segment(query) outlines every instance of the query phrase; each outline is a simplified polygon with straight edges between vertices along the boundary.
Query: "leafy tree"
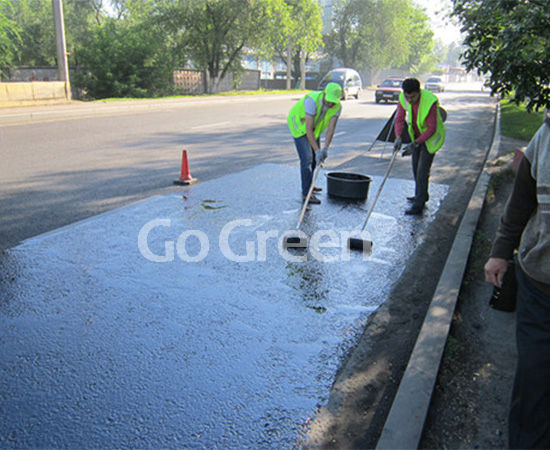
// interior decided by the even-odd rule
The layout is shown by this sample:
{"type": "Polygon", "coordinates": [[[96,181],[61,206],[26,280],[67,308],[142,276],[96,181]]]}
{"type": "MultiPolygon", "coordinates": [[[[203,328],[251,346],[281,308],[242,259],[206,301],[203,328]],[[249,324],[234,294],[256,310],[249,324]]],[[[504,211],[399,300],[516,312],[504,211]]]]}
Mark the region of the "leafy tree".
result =
{"type": "Polygon", "coordinates": [[[460,57],[462,52],[462,47],[455,42],[452,42],[449,44],[444,43],[442,40],[438,39],[434,42],[434,47],[433,54],[436,60],[441,64],[450,66],[457,67],[461,65],[460,57]]]}
{"type": "Polygon", "coordinates": [[[0,76],[2,79],[6,77],[9,70],[17,58],[18,48],[17,44],[20,43],[20,29],[15,21],[9,18],[13,15],[13,7],[11,1],[7,0],[0,0],[0,76]]]}
{"type": "Polygon", "coordinates": [[[91,31],[94,27],[102,24],[107,17],[104,9],[106,0],[63,0],[63,5],[67,50],[69,53],[69,64],[72,66],[78,66],[79,62],[77,56],[79,48],[87,39],[91,31]]]}
{"type": "Polygon", "coordinates": [[[321,14],[322,11],[318,3],[314,0],[287,0],[286,2],[290,10],[290,22],[289,22],[287,39],[288,44],[286,48],[287,56],[287,88],[289,77],[290,67],[288,67],[291,57],[294,63],[294,79],[300,79],[300,88],[305,90],[305,77],[306,75],[305,66],[310,54],[319,50],[323,46],[322,33],[322,28],[323,24],[321,14]]]}
{"type": "Polygon", "coordinates": [[[433,33],[429,27],[428,22],[428,18],[424,12],[418,9],[409,6],[406,11],[405,15],[400,16],[404,26],[407,31],[408,37],[406,40],[408,47],[407,51],[408,57],[402,68],[410,70],[411,73],[418,74],[429,72],[435,65],[436,60],[433,54],[433,33]]]}
{"type": "Polygon", "coordinates": [[[77,57],[79,61],[79,70],[75,78],[75,86],[80,87],[90,98],[124,97],[140,97],[160,95],[164,94],[171,89],[171,77],[173,65],[170,55],[166,48],[162,33],[159,27],[152,22],[133,23],[129,20],[109,18],[102,25],[98,25],[92,30],[84,43],[77,51],[77,57]]]}
{"type": "MultiPolygon", "coordinates": [[[[50,66],[56,65],[56,38],[52,5],[51,1],[45,0],[18,0],[13,2],[13,7],[8,17],[17,24],[20,31],[20,39],[14,42],[17,48],[17,57],[14,62],[16,65],[35,66],[45,65],[50,66]]],[[[64,0],[63,5],[66,39],[68,52],[73,55],[94,24],[100,24],[105,16],[103,9],[103,0],[64,0]]],[[[70,65],[74,65],[78,63],[74,58],[69,58],[70,65]]]]}
{"type": "Polygon", "coordinates": [[[263,23],[264,31],[260,46],[254,44],[254,49],[260,49],[263,56],[269,58],[277,56],[287,64],[287,89],[291,89],[291,78],[300,79],[301,86],[305,88],[305,64],[310,54],[319,50],[322,46],[322,25],[321,8],[316,0],[270,0],[270,16],[263,23]]]}
{"type": "Polygon", "coordinates": [[[20,34],[21,38],[18,47],[17,57],[15,61],[15,65],[42,66],[51,66],[55,65],[56,52],[56,38],[54,26],[53,9],[50,1],[38,0],[18,0],[13,3],[13,8],[11,20],[15,21],[21,30],[20,34]]]}
{"type": "Polygon", "coordinates": [[[269,20],[271,8],[275,0],[195,0],[191,1],[167,0],[162,12],[165,23],[178,44],[183,48],[195,67],[204,71],[206,75],[205,80],[207,91],[211,93],[217,92],[220,82],[228,72],[241,70],[240,61],[245,47],[253,47],[265,33],[265,20],[269,20]]]}
{"type": "Polygon", "coordinates": [[[426,14],[409,0],[340,0],[336,5],[336,11],[332,32],[326,37],[327,49],[332,56],[336,56],[344,65],[358,68],[362,70],[398,67],[408,70],[415,68],[419,70],[432,64],[433,60],[429,58],[432,48],[432,33],[428,26],[426,14]]]}
{"type": "Polygon", "coordinates": [[[466,68],[489,76],[488,84],[493,92],[504,96],[513,96],[517,103],[526,102],[528,110],[536,109],[550,105],[550,47],[548,43],[550,39],[550,3],[546,0],[455,0],[453,15],[459,18],[462,24],[462,31],[466,33],[464,44],[466,48],[463,54],[466,68]]]}
{"type": "Polygon", "coordinates": [[[337,57],[345,67],[359,67],[360,63],[363,59],[363,48],[366,43],[364,37],[366,30],[365,18],[371,14],[373,7],[373,2],[366,0],[340,0],[335,5],[335,12],[332,27],[332,32],[325,36],[326,48],[331,55],[337,57]]]}

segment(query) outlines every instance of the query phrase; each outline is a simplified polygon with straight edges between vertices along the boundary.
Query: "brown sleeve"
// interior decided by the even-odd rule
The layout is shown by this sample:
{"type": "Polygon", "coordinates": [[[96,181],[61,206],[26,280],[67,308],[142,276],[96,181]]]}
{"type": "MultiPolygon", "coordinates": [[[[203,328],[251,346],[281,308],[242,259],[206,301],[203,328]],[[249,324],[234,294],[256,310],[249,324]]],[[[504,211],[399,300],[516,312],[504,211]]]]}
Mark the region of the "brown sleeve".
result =
{"type": "Polygon", "coordinates": [[[536,182],[531,175],[531,165],[527,158],[524,157],[521,162],[515,179],[512,193],[508,200],[497,231],[495,240],[493,244],[490,256],[506,259],[511,259],[513,255],[514,250],[518,248],[522,233],[528,221],[534,212],[537,206],[536,189],[536,182]]]}

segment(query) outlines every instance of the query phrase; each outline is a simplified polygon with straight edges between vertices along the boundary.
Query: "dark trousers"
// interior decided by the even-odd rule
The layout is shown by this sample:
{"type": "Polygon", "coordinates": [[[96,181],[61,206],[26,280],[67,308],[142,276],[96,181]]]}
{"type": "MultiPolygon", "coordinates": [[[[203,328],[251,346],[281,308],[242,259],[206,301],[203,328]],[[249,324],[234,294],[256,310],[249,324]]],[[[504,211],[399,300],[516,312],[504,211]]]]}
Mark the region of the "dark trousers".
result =
{"type": "Polygon", "coordinates": [[[434,155],[429,153],[425,144],[421,144],[412,152],[412,168],[415,181],[415,198],[414,205],[422,206],[429,200],[428,187],[431,166],[433,161],[434,155]]]}
{"type": "Polygon", "coordinates": [[[525,276],[520,266],[516,263],[516,274],[518,281],[517,306],[517,323],[516,334],[518,354],[518,359],[511,404],[509,420],[509,446],[513,449],[542,448],[550,448],[550,299],[532,285],[525,276]]]}

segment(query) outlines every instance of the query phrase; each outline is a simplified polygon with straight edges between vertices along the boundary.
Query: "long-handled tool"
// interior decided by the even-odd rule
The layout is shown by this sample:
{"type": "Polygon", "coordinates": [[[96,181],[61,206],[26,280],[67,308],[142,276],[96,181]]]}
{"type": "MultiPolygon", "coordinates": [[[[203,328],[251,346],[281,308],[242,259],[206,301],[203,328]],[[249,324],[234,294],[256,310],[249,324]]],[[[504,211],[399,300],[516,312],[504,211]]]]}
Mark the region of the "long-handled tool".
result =
{"type": "MultiPolygon", "coordinates": [[[[359,234],[362,234],[366,228],[368,221],[375,206],[385,183],[389,175],[393,165],[396,157],[399,152],[398,151],[394,151],[390,162],[382,182],[379,188],[372,204],[367,214],[366,218],[362,227],[359,234]]],[[[373,241],[359,237],[349,237],[348,240],[348,248],[355,250],[361,250],[364,252],[370,252],[373,245],[373,241]]]]}
{"type": "Polygon", "coordinates": [[[302,209],[295,229],[293,233],[286,236],[283,241],[283,246],[286,248],[290,247],[295,248],[306,248],[308,244],[307,239],[299,229],[301,225],[306,210],[310,199],[314,189],[316,180],[321,167],[322,167],[323,163],[321,162],[315,169],[313,176],[312,182],[307,195],[304,201],[302,209]]]}

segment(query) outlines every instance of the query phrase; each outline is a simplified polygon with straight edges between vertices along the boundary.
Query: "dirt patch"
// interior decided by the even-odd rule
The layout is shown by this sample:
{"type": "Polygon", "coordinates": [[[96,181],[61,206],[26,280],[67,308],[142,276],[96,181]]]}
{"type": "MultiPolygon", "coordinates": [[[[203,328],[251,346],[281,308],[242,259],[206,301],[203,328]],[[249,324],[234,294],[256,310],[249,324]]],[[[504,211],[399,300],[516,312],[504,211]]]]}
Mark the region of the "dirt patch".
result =
{"type": "Polygon", "coordinates": [[[501,145],[500,158],[491,165],[492,178],[486,201],[479,222],[441,366],[424,431],[420,448],[507,448],[507,414],[516,361],[515,336],[515,314],[497,311],[489,307],[489,299],[492,293],[492,287],[484,282],[483,268],[503,210],[512,188],[513,174],[511,167],[514,149],[526,144],[504,138],[501,145]]]}

